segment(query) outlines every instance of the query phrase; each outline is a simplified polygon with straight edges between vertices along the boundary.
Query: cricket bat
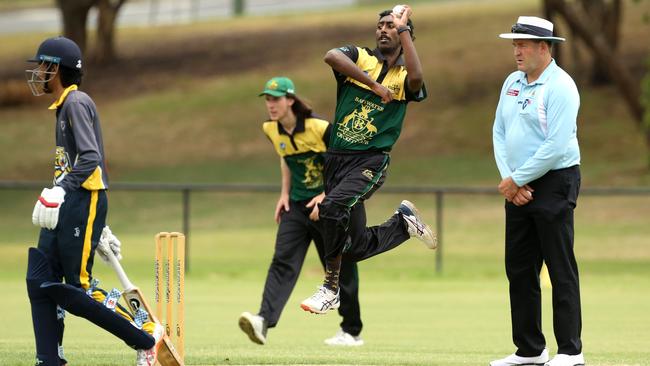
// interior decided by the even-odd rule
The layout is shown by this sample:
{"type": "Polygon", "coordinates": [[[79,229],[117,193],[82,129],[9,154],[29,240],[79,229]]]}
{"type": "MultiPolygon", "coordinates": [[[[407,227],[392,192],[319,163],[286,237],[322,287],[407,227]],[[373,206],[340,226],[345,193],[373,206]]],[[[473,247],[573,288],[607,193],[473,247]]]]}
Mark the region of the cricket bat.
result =
{"type": "MultiPolygon", "coordinates": [[[[147,313],[149,318],[145,321],[151,321],[159,323],[151,308],[148,304],[143,294],[128,278],[121,264],[107,244],[100,242],[97,248],[109,259],[109,264],[116,273],[119,280],[124,290],[122,295],[127,303],[129,308],[134,314],[138,309],[143,308],[147,313]]],[[[174,347],[169,337],[165,334],[158,351],[157,360],[161,366],[184,366],[184,362],[174,347]]]]}

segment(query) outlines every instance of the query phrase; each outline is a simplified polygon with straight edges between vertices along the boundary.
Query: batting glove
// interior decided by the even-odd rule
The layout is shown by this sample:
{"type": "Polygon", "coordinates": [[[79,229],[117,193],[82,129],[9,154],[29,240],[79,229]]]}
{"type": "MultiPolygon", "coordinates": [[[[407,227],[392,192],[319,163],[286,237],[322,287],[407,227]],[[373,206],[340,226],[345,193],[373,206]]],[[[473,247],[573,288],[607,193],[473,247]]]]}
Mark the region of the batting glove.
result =
{"type": "Polygon", "coordinates": [[[96,250],[102,260],[107,263],[110,263],[106,253],[103,251],[107,248],[112,251],[114,255],[118,260],[122,260],[121,249],[121,243],[117,237],[113,234],[108,226],[105,226],[100,237],[99,244],[99,248],[103,250],[96,250]]]}
{"type": "Polygon", "coordinates": [[[41,193],[35,205],[32,215],[32,221],[34,225],[51,230],[57,226],[59,215],[59,211],[61,206],[64,201],[65,191],[62,187],[56,186],[52,188],[44,188],[41,193]]]}

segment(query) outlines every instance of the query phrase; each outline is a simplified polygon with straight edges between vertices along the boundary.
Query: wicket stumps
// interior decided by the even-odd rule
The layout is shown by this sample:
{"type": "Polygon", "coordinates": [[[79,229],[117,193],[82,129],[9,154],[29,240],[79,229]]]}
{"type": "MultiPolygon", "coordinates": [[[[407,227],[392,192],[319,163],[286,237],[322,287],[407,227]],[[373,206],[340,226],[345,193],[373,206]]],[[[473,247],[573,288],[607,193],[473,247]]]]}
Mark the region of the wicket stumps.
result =
{"type": "Polygon", "coordinates": [[[156,254],[155,261],[155,290],[156,314],[161,323],[164,319],[165,330],[167,335],[173,342],[178,353],[183,360],[184,358],[184,287],[185,265],[185,237],[182,233],[174,232],[160,232],[155,237],[156,254]],[[176,316],[175,323],[173,322],[174,314],[174,306],[176,310],[176,316]],[[165,310],[163,313],[163,297],[164,296],[165,310]],[[163,296],[163,281],[165,289],[163,296]]]}

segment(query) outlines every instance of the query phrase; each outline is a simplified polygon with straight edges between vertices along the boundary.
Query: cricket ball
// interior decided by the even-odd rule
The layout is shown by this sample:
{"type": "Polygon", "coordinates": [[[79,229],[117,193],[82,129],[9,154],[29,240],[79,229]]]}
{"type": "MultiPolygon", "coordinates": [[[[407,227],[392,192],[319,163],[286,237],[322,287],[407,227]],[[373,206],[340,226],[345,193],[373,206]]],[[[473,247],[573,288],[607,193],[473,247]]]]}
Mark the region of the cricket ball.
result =
{"type": "Polygon", "coordinates": [[[402,15],[405,9],[406,8],[402,5],[397,5],[393,7],[392,12],[397,15],[398,19],[402,15]]]}

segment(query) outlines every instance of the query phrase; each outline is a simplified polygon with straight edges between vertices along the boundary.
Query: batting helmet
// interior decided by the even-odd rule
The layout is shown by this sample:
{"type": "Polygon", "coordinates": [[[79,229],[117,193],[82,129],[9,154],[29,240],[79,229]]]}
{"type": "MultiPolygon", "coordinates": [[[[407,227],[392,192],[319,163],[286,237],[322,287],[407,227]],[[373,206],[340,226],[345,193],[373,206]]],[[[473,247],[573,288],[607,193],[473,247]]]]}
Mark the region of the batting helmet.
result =
{"type": "Polygon", "coordinates": [[[61,84],[65,87],[74,84],[80,85],[82,73],[82,57],[80,48],[71,40],[61,36],[47,39],[41,43],[34,58],[27,60],[29,62],[35,62],[39,64],[33,69],[25,71],[28,85],[30,89],[35,96],[39,96],[52,91],[48,83],[53,81],[58,72],[61,76],[61,84]]]}
{"type": "Polygon", "coordinates": [[[41,43],[34,58],[30,59],[29,62],[47,62],[57,64],[72,69],[80,70],[82,67],[82,54],[80,49],[75,42],[62,36],[47,39],[41,43]]]}

